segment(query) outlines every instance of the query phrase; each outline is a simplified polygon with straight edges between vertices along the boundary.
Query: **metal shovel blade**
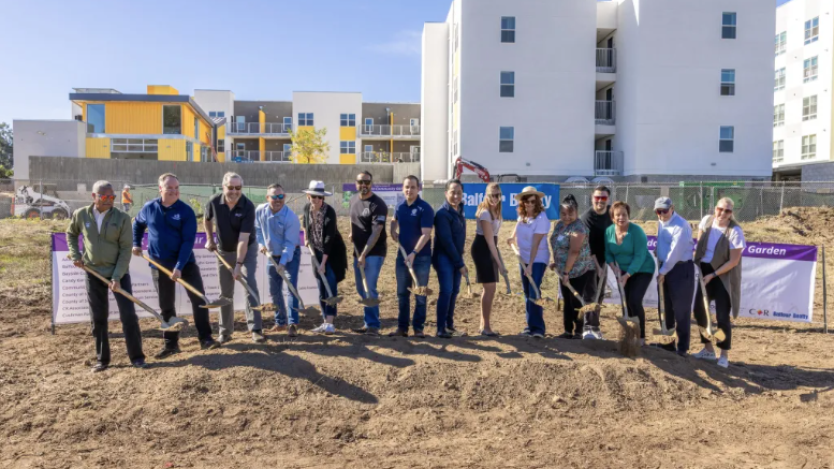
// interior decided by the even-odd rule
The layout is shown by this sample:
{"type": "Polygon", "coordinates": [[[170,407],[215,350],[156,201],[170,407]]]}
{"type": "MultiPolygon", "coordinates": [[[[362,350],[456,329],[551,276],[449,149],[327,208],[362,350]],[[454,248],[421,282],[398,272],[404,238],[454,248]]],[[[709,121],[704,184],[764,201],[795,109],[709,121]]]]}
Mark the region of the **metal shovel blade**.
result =
{"type": "Polygon", "coordinates": [[[335,306],[339,304],[343,301],[343,297],[341,296],[333,296],[335,297],[331,297],[324,299],[325,304],[329,306],[335,306]]]}
{"type": "Polygon", "coordinates": [[[413,287],[408,289],[408,291],[415,295],[427,297],[429,295],[433,294],[434,292],[426,286],[421,286],[417,287],[413,287]]]}
{"type": "Polygon", "coordinates": [[[210,309],[215,309],[232,304],[230,300],[227,299],[220,296],[217,300],[211,301],[206,297],[204,295],[203,300],[207,303],[199,307],[210,309]]]}
{"type": "Polygon", "coordinates": [[[173,332],[179,332],[183,330],[189,324],[187,320],[180,318],[176,317],[172,317],[166,322],[161,323],[160,329],[164,331],[173,332]]]}

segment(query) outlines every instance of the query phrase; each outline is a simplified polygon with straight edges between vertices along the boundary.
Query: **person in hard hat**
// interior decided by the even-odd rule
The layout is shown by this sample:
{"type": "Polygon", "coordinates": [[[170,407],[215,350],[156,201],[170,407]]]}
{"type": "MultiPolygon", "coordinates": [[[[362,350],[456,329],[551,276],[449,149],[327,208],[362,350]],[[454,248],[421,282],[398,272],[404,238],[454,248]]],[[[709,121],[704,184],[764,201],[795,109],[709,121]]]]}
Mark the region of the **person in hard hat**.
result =
{"type": "Polygon", "coordinates": [[[129,185],[125,185],[121,194],[121,201],[123,210],[125,213],[129,213],[133,205],[133,201],[129,185]]]}

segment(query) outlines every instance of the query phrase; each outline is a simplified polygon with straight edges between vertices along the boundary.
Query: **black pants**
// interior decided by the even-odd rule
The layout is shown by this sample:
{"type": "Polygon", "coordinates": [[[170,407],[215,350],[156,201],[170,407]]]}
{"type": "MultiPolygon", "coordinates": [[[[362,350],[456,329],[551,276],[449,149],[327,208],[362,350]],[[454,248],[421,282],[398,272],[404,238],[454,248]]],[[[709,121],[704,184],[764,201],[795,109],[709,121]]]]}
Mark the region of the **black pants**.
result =
{"type": "Polygon", "coordinates": [[[677,343],[677,352],[682,353],[688,353],[690,342],[691,312],[695,286],[695,275],[693,261],[679,262],[666,274],[664,284],[664,304],[667,329],[676,330],[678,338],[677,343]]]}
{"type": "MultiPolygon", "coordinates": [[[[161,314],[166,321],[176,316],[175,299],[176,283],[167,275],[161,275],[157,269],[152,268],[152,277],[159,296],[159,303],[161,314]]],[[[211,328],[209,320],[209,310],[200,306],[206,303],[203,298],[186,289],[192,308],[194,324],[198,332],[198,337],[200,341],[211,338],[211,328]]],[[[199,291],[204,293],[204,289],[199,266],[193,262],[185,265],[182,271],[182,280],[188,283],[199,291]]],[[[177,348],[179,332],[162,331],[166,348],[177,348]]]]}
{"type": "MultiPolygon", "coordinates": [[[[725,340],[716,344],[721,350],[731,350],[731,344],[732,327],[731,318],[731,312],[732,308],[730,295],[725,288],[720,278],[716,277],[706,285],[707,296],[709,300],[714,300],[716,307],[716,314],[718,322],[718,328],[723,331],[726,336],[725,340]]],[[[694,313],[696,321],[700,327],[706,328],[711,318],[705,308],[702,294],[699,285],[696,291],[695,298],[694,313]]],[[[711,264],[707,263],[700,263],[701,272],[704,277],[715,272],[711,264]]],[[[701,335],[701,344],[711,343],[701,335]]]]}
{"type": "MultiPolygon", "coordinates": [[[[109,289],[108,285],[87,272],[86,277],[86,289],[91,313],[92,333],[95,338],[97,361],[106,365],[110,365],[111,355],[108,332],[109,302],[108,293],[109,289]]],[[[132,361],[145,358],[142,348],[142,339],[134,304],[121,294],[116,293],[115,298],[119,311],[129,359],[132,361]]],[[[120,280],[120,288],[126,292],[132,294],[130,275],[126,273],[120,280]]]]}
{"type": "MultiPolygon", "coordinates": [[[[560,282],[561,293],[564,301],[563,316],[565,331],[572,334],[581,334],[583,330],[584,322],[583,318],[578,313],[578,309],[582,307],[579,301],[568,288],[560,282]]],[[[578,277],[570,279],[570,283],[583,299],[587,303],[592,303],[595,289],[594,280],[596,277],[595,271],[589,271],[578,277]]],[[[599,327],[598,318],[597,323],[595,327],[599,327]]]]}
{"type": "Polygon", "coordinates": [[[645,340],[645,326],[646,324],[645,311],[643,304],[643,300],[654,274],[644,273],[637,273],[629,277],[624,287],[623,291],[629,316],[638,316],[640,325],[640,338],[645,340]]]}

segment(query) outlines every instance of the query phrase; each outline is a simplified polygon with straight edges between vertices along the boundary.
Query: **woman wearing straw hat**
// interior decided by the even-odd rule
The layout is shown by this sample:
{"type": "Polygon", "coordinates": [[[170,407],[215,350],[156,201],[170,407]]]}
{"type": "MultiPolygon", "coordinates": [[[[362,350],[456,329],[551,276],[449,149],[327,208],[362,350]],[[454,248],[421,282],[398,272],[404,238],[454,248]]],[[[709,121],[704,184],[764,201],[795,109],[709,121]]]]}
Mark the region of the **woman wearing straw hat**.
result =
{"type": "Polygon", "coordinates": [[[526,301],[526,318],[527,326],[521,335],[543,338],[546,331],[543,315],[543,307],[535,303],[540,299],[542,280],[547,267],[550,256],[546,238],[550,228],[550,224],[545,212],[545,208],[543,204],[544,194],[531,185],[523,189],[521,193],[515,195],[518,205],[518,218],[513,232],[508,242],[511,246],[515,242],[520,252],[520,269],[523,289],[526,301]],[[535,285],[531,284],[529,278],[532,278],[535,285]]]}
{"type": "MultiPolygon", "coordinates": [[[[732,326],[730,314],[737,318],[740,306],[741,278],[741,257],[746,244],[743,231],[733,217],[734,201],[726,196],[718,201],[713,215],[706,216],[699,225],[699,233],[695,256],[695,261],[699,266],[706,288],[708,300],[715,300],[718,328],[724,332],[726,339],[716,344],[721,351],[717,364],[725,369],[729,366],[728,353],[731,347],[731,334],[732,326]]],[[[705,308],[702,294],[700,288],[696,288],[696,293],[694,313],[699,326],[706,328],[710,317],[705,308]]],[[[693,356],[696,358],[713,360],[717,359],[712,342],[702,336],[701,340],[705,348],[693,356]]]]}
{"type": "Polygon", "coordinates": [[[313,252],[319,265],[318,270],[315,274],[320,294],[320,304],[324,320],[323,324],[312,331],[318,333],[331,334],[335,332],[334,320],[337,314],[337,308],[336,304],[330,305],[325,302],[328,286],[333,296],[337,295],[337,284],[344,280],[347,267],[346,247],[337,227],[337,215],[335,209],[326,203],[324,199],[333,194],[324,190],[325,186],[323,182],[312,180],[309,185],[309,189],[302,191],[307,194],[308,203],[304,206],[303,219],[303,227],[305,234],[305,243],[313,252]],[[326,288],[323,278],[327,280],[326,288]]]}

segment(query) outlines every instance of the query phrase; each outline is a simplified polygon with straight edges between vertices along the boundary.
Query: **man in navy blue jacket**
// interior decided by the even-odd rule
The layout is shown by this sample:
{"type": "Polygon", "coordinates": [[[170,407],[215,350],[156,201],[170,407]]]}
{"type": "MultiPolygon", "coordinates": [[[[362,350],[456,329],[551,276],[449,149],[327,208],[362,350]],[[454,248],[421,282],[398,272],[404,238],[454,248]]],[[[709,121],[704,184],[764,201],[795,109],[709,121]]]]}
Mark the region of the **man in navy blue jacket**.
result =
{"type": "MultiPolygon", "coordinates": [[[[146,228],[148,232],[148,253],[150,258],[172,271],[173,276],[160,275],[159,269],[152,267],[152,277],[159,296],[159,304],[162,316],[166,321],[176,315],[175,304],[175,290],[176,280],[180,278],[204,293],[204,289],[199,267],[196,262],[193,252],[197,229],[197,221],[193,209],[179,199],[179,182],[177,176],[169,172],[159,177],[159,189],[160,197],[145,204],[136,217],[133,224],[133,255],[142,256],[142,241],[146,228]]],[[[213,349],[219,346],[212,338],[208,310],[199,306],[205,302],[202,298],[187,290],[188,296],[192,305],[193,317],[202,350],[213,349]]],[[[164,348],[154,357],[161,360],[179,352],[178,341],[179,332],[163,331],[164,348]]]]}

